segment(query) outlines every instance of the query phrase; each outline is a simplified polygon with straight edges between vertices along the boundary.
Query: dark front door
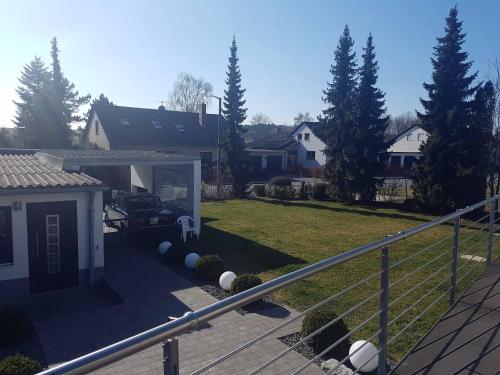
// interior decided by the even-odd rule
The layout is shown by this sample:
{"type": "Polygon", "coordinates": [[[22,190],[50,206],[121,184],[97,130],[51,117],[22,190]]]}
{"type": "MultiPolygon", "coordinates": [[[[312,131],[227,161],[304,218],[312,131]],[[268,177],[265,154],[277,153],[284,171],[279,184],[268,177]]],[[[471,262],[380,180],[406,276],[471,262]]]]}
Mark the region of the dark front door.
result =
{"type": "Polygon", "coordinates": [[[76,201],[30,203],[26,204],[28,240],[30,287],[32,293],[78,286],[78,249],[77,226],[77,208],[76,201]]]}

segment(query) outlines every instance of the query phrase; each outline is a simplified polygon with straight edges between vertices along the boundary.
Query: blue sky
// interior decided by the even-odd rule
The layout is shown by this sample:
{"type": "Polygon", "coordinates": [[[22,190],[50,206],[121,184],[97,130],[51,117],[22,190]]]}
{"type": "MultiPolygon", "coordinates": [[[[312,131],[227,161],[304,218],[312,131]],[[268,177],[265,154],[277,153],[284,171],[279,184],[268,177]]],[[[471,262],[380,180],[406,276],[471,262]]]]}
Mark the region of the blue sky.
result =
{"type": "MultiPolygon", "coordinates": [[[[322,92],[330,78],[329,67],[333,60],[333,53],[345,23],[350,27],[358,56],[369,32],[373,33],[380,69],[379,87],[386,92],[388,112],[394,115],[419,108],[418,98],[423,95],[422,82],[430,80],[431,68],[430,60],[436,36],[443,35],[444,19],[450,7],[457,4],[468,36],[465,46],[482,80],[487,76],[488,62],[500,57],[500,2],[485,0],[466,1],[424,0],[413,1],[389,0],[302,1],[280,0],[225,1],[219,0],[137,1],[50,1],[0,1],[0,126],[10,126],[15,109],[12,102],[22,66],[38,54],[49,63],[49,41],[54,35],[59,39],[63,72],[81,92],[97,96],[102,92],[118,105],[145,107],[157,107],[161,99],[166,99],[178,73],[185,72],[202,77],[213,84],[215,95],[222,95],[231,38],[236,35],[249,116],[262,111],[277,123],[291,123],[298,111],[308,111],[315,116],[323,110],[322,92]]],[[[216,112],[215,102],[209,111],[216,112]]]]}

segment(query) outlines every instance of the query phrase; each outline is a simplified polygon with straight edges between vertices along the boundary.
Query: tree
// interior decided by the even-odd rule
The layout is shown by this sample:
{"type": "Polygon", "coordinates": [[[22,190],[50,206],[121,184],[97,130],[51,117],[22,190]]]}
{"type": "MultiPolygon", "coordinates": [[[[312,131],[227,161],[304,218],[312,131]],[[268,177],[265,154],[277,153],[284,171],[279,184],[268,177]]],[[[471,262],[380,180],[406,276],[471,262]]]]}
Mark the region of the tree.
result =
{"type": "Polygon", "coordinates": [[[113,105],[115,104],[109,100],[102,92],[97,98],[94,98],[90,104],[90,108],[89,109],[86,113],[85,116],[85,120],[88,120],[91,114],[93,106],[97,104],[108,105],[114,106],[113,105]]]}
{"type": "Polygon", "coordinates": [[[373,42],[373,38],[370,32],[362,57],[363,63],[359,72],[359,86],[357,92],[356,146],[358,159],[356,168],[357,172],[355,177],[356,189],[362,202],[370,202],[374,201],[378,185],[382,182],[380,179],[384,169],[384,161],[381,156],[386,147],[384,140],[384,135],[389,123],[389,116],[386,116],[385,100],[384,99],[385,95],[376,85],[378,78],[378,63],[376,59],[373,42]]]}
{"type": "Polygon", "coordinates": [[[346,26],[337,46],[334,57],[335,62],[331,67],[332,81],[324,92],[323,100],[328,106],[320,118],[326,128],[326,147],[324,152],[327,160],[323,170],[324,175],[330,184],[333,197],[338,200],[350,202],[354,200],[355,194],[354,178],[356,170],[355,122],[356,118],[355,107],[356,83],[355,77],[356,71],[355,53],[352,51],[354,43],[350,35],[349,28],[346,26]]]}
{"type": "Polygon", "coordinates": [[[31,148],[41,148],[50,143],[51,131],[47,108],[49,95],[50,74],[41,58],[36,56],[30,63],[24,66],[19,79],[20,84],[16,91],[20,101],[14,101],[17,108],[14,123],[20,131],[24,147],[31,148]]]}
{"type": "Polygon", "coordinates": [[[273,122],[270,117],[262,113],[257,113],[253,115],[251,120],[250,123],[252,125],[261,125],[259,124],[265,125],[269,125],[273,124],[273,122]]]}
{"type": "Polygon", "coordinates": [[[417,166],[415,186],[415,195],[422,208],[429,211],[443,212],[464,207],[483,199],[486,191],[486,153],[480,151],[486,149],[484,133],[487,93],[478,85],[473,84],[478,73],[468,74],[473,62],[467,61],[468,55],[462,48],[466,34],[462,32],[462,22],[458,20],[458,11],[455,7],[450,10],[446,19],[445,36],[437,38],[438,43],[434,50],[434,56],[431,60],[433,66],[432,83],[423,83],[428,95],[428,99],[420,99],[425,112],[417,114],[421,122],[421,126],[430,134],[427,140],[421,147],[422,156],[417,166]]]}
{"type": "Polygon", "coordinates": [[[201,104],[204,103],[210,104],[213,90],[212,85],[200,77],[196,78],[190,74],[186,73],[180,73],[177,77],[176,81],[174,82],[172,90],[169,96],[168,105],[169,109],[173,110],[189,112],[195,112],[199,111],[201,104]]]}
{"type": "MultiPolygon", "coordinates": [[[[493,95],[490,99],[494,102],[490,103],[493,111],[493,128],[489,144],[489,149],[488,153],[490,157],[488,165],[488,187],[490,196],[498,195],[500,192],[500,62],[496,59],[490,66],[490,71],[489,78],[491,79],[493,91],[493,95]]],[[[498,201],[496,201],[496,211],[498,211],[498,201]]]]}
{"type": "Polygon", "coordinates": [[[419,123],[417,116],[412,112],[408,111],[408,112],[401,114],[397,116],[391,117],[391,119],[388,127],[386,133],[391,136],[396,136],[402,133],[410,128],[415,125],[419,123]]]}
{"type": "Polygon", "coordinates": [[[226,81],[227,88],[224,92],[223,114],[225,121],[225,126],[223,148],[225,154],[227,167],[233,182],[233,192],[237,195],[243,195],[247,184],[248,158],[245,149],[245,144],[242,137],[243,129],[242,125],[246,118],[246,114],[247,110],[244,106],[246,101],[243,98],[246,89],[241,88],[241,75],[238,63],[237,48],[234,36],[232,42],[230,49],[230,54],[226,81]]]}
{"type": "Polygon", "coordinates": [[[71,146],[71,135],[72,137],[71,124],[76,122],[80,122],[84,120],[79,111],[81,106],[87,104],[90,100],[90,95],[79,96],[79,92],[75,89],[75,85],[68,80],[62,72],[59,56],[59,52],[57,39],[54,37],[51,41],[51,47],[52,69],[50,91],[50,105],[48,108],[54,129],[53,133],[54,137],[53,142],[55,147],[66,147],[71,146]]]}
{"type": "Polygon", "coordinates": [[[294,126],[298,126],[304,122],[308,122],[313,121],[313,119],[310,114],[309,112],[303,112],[305,113],[299,112],[294,118],[294,126]]]}
{"type": "Polygon", "coordinates": [[[14,143],[10,135],[9,134],[9,130],[6,128],[0,128],[0,148],[9,148],[14,147],[14,143]]]}

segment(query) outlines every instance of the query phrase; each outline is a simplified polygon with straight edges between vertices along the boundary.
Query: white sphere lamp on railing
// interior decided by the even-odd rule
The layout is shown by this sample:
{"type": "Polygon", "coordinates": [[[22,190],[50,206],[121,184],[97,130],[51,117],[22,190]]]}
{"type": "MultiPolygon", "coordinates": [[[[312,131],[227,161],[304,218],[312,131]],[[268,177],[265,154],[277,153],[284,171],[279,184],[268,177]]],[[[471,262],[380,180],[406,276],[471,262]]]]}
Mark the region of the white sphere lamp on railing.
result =
{"type": "Polygon", "coordinates": [[[158,248],[158,250],[161,255],[165,255],[170,248],[172,247],[172,243],[168,241],[165,241],[161,242],[158,248]]]}
{"type": "Polygon", "coordinates": [[[349,350],[350,361],[353,366],[358,370],[364,372],[370,372],[376,369],[378,364],[378,351],[376,347],[370,342],[364,340],[360,340],[353,343],[349,350]]]}
{"type": "Polygon", "coordinates": [[[195,269],[196,267],[197,262],[200,258],[199,254],[193,252],[188,254],[187,254],[185,258],[185,264],[186,268],[191,269],[195,269]]]}
{"type": "Polygon", "coordinates": [[[237,275],[233,272],[231,271],[227,271],[223,273],[222,274],[219,279],[219,283],[220,287],[228,292],[231,288],[232,282],[236,279],[237,275]]]}

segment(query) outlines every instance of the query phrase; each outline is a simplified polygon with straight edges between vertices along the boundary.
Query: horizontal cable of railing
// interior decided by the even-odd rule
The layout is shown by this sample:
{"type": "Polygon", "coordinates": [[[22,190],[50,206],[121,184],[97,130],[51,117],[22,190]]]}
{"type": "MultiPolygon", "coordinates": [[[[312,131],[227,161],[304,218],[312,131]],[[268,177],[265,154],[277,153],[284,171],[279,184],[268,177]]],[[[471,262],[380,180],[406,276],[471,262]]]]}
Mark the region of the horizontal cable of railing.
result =
{"type": "Polygon", "coordinates": [[[236,309],[295,282],[302,280],[312,275],[396,242],[442,224],[466,214],[497,200],[500,196],[494,196],[483,201],[446,215],[385,238],[356,248],[279,277],[263,284],[193,312],[189,312],[178,319],[158,326],[96,351],[75,359],[41,373],[43,374],[84,373],[100,368],[136,353],[161,342],[168,338],[188,331],[219,316],[236,309]]]}

